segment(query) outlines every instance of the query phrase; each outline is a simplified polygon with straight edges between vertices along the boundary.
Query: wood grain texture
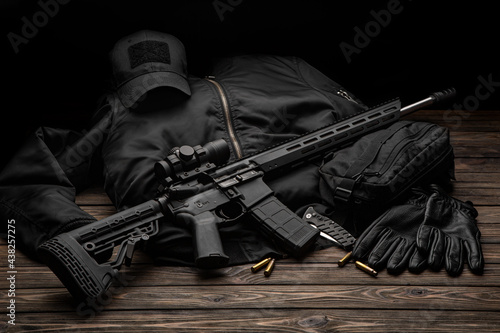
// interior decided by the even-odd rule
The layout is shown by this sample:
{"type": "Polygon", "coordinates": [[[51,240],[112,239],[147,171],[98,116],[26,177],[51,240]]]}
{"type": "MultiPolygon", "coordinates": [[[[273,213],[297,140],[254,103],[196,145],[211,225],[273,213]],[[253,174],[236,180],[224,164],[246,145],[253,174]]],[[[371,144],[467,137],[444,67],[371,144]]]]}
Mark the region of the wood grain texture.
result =
{"type": "MultiPolygon", "coordinates": [[[[453,183],[452,195],[460,199],[473,201],[479,213],[477,218],[486,265],[483,275],[472,274],[466,267],[460,277],[449,277],[444,270],[436,272],[428,270],[416,275],[406,271],[399,275],[392,275],[383,270],[375,278],[359,270],[351,263],[340,269],[336,263],[346,252],[335,247],[311,253],[301,260],[291,259],[279,260],[271,276],[250,272],[250,264],[207,271],[191,267],[156,266],[150,257],[138,250],[131,267],[123,267],[121,271],[127,279],[127,287],[113,286],[109,295],[98,304],[103,309],[98,313],[80,311],[62,284],[46,266],[16,251],[16,327],[5,324],[9,273],[6,259],[0,261],[0,315],[5,318],[0,323],[0,332],[164,332],[381,332],[500,332],[500,111],[477,111],[473,112],[425,110],[411,115],[409,119],[432,122],[449,128],[456,157],[456,179],[453,183]]],[[[100,186],[94,186],[78,194],[76,201],[83,209],[98,220],[117,212],[100,186]]],[[[7,243],[0,239],[0,258],[7,258],[7,243]]]]}
{"type": "MultiPolygon", "coordinates": [[[[175,332],[258,332],[266,333],[275,332],[297,333],[316,332],[386,333],[417,332],[425,331],[466,333],[475,332],[500,332],[500,318],[497,312],[446,311],[431,303],[427,308],[417,310],[389,310],[367,309],[356,310],[348,309],[289,309],[285,308],[269,309],[260,309],[182,310],[163,311],[159,310],[115,311],[106,311],[93,318],[89,316],[79,316],[75,313],[31,313],[23,314],[24,322],[37,323],[36,327],[43,332],[121,332],[127,333],[140,332],[158,332],[162,331],[175,332]]],[[[16,329],[9,329],[5,332],[23,332],[30,331],[35,327],[27,324],[20,324],[16,329]]]]}
{"type": "MultiPolygon", "coordinates": [[[[238,285],[229,287],[224,285],[200,286],[156,286],[152,287],[146,286],[138,288],[129,287],[118,290],[110,289],[113,296],[100,303],[107,310],[135,310],[139,309],[156,310],[195,309],[271,309],[285,307],[291,309],[338,309],[342,308],[359,309],[411,309],[415,310],[424,309],[431,303],[437,304],[448,311],[453,310],[470,310],[473,302],[475,311],[497,311],[500,307],[500,289],[489,287],[456,286],[438,287],[433,286],[351,285],[275,285],[271,286],[255,285],[238,285]]],[[[35,312],[43,309],[47,312],[66,312],[72,304],[65,288],[45,288],[41,289],[22,289],[16,292],[16,313],[35,312]]]]}

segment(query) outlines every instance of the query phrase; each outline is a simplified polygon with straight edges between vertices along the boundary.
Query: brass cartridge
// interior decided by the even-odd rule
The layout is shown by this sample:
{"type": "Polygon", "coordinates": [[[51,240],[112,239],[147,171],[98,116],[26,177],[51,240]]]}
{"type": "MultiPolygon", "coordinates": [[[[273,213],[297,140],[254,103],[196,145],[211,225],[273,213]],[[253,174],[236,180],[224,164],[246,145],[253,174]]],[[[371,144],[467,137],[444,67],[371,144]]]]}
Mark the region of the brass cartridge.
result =
{"type": "Polygon", "coordinates": [[[267,258],[265,259],[251,267],[251,271],[254,273],[258,271],[263,267],[268,264],[271,260],[271,258],[267,258]]]}
{"type": "Polygon", "coordinates": [[[364,264],[359,261],[356,261],[355,263],[356,267],[375,277],[378,275],[378,272],[373,269],[370,267],[364,264]]]}
{"type": "Polygon", "coordinates": [[[271,259],[266,268],[264,272],[264,275],[267,277],[269,277],[271,274],[274,268],[275,264],[275,258],[271,259]]]}
{"type": "Polygon", "coordinates": [[[352,251],[350,252],[348,252],[343,258],[338,261],[338,266],[341,267],[345,266],[350,260],[352,255],[352,251]]]}

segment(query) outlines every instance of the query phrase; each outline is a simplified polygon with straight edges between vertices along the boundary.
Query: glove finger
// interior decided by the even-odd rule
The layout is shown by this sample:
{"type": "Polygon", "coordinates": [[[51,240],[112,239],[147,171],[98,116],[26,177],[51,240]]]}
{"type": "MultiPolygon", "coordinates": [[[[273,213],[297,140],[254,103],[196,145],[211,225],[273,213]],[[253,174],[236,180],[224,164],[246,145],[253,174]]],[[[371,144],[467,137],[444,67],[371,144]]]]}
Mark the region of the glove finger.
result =
{"type": "Polygon", "coordinates": [[[446,237],[445,241],[446,245],[445,264],[445,268],[449,275],[456,276],[460,275],[463,269],[463,246],[461,240],[453,237],[446,237]]]}
{"type": "Polygon", "coordinates": [[[393,252],[387,263],[387,271],[391,274],[399,274],[403,272],[408,266],[411,254],[416,250],[416,244],[413,242],[409,243],[407,239],[402,239],[400,243],[397,247],[393,252]]]}
{"type": "Polygon", "coordinates": [[[374,229],[367,233],[366,230],[357,240],[354,246],[352,253],[354,259],[358,259],[360,260],[366,258],[372,251],[377,245],[380,242],[387,237],[387,235],[390,231],[384,228],[380,230],[374,229]]]}
{"type": "Polygon", "coordinates": [[[389,258],[392,254],[397,246],[399,245],[400,241],[399,239],[394,239],[392,230],[391,232],[389,229],[379,241],[372,251],[368,257],[367,262],[368,265],[377,270],[384,268],[389,258]]]}
{"type": "Polygon", "coordinates": [[[428,263],[431,269],[438,271],[442,268],[445,251],[445,242],[444,235],[437,229],[433,228],[430,236],[429,243],[430,241],[430,246],[428,254],[428,263]]]}
{"type": "Polygon", "coordinates": [[[433,229],[432,227],[425,225],[421,225],[418,230],[416,240],[417,247],[420,252],[423,253],[427,253],[429,252],[431,233],[433,229]]]}
{"type": "Polygon", "coordinates": [[[481,244],[479,240],[480,236],[479,230],[475,242],[465,242],[464,246],[465,248],[468,264],[471,271],[476,274],[482,274],[484,270],[484,259],[481,244]]]}
{"type": "Polygon", "coordinates": [[[409,261],[408,268],[410,272],[415,273],[420,273],[426,269],[427,265],[427,256],[423,254],[416,248],[415,248],[414,252],[413,252],[409,261]]]}

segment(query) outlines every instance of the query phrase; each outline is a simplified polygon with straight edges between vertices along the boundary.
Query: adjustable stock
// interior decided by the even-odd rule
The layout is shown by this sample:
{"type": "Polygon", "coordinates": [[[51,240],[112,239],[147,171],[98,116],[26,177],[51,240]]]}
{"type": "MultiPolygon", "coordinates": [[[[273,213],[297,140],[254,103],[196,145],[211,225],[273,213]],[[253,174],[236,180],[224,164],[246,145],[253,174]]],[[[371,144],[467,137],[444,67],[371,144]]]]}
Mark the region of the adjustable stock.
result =
{"type": "Polygon", "coordinates": [[[43,262],[53,271],[77,301],[83,301],[96,298],[102,295],[110,286],[114,278],[118,274],[118,270],[112,268],[110,264],[98,264],[69,233],[65,233],[51,239],[40,246],[38,250],[38,255],[43,262]]]}
{"type": "Polygon", "coordinates": [[[129,265],[134,250],[138,242],[144,241],[158,232],[157,220],[164,216],[161,208],[162,204],[161,199],[151,200],[121,212],[66,233],[61,234],[47,241],[40,246],[37,251],[39,257],[57,276],[77,301],[89,301],[103,295],[111,285],[124,261],[129,265]],[[115,261],[108,261],[113,252],[113,247],[120,245],[115,261]]]}

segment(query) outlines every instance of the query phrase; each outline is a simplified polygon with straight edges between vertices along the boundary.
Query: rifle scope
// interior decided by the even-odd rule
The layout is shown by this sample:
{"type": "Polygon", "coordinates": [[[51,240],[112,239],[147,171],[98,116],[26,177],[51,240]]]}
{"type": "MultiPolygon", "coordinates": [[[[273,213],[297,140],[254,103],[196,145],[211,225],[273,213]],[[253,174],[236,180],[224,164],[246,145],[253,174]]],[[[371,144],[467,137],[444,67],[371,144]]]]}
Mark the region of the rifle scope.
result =
{"type": "Polygon", "coordinates": [[[193,170],[201,168],[208,163],[212,163],[219,167],[224,164],[229,160],[230,154],[229,145],[223,138],[206,143],[203,147],[199,145],[193,147],[186,145],[180,147],[176,147],[172,149],[167,157],[163,160],[155,163],[154,168],[155,175],[163,185],[165,185],[181,177],[181,175],[193,170]]]}

